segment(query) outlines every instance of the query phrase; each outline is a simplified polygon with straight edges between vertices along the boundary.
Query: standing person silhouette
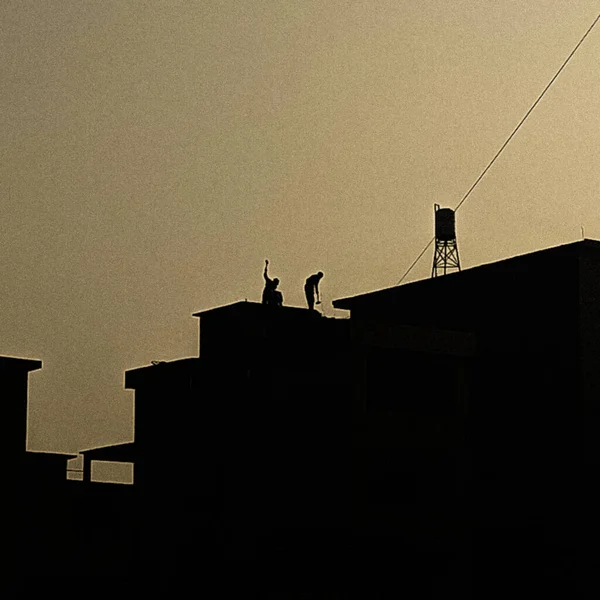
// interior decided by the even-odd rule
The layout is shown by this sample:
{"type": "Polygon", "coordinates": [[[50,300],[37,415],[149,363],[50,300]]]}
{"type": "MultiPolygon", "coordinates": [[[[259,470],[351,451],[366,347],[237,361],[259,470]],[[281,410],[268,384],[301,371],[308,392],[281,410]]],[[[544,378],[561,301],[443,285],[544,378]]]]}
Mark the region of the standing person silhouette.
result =
{"type": "Polygon", "coordinates": [[[319,271],[317,274],[312,275],[307,278],[305,282],[304,289],[308,305],[309,310],[314,310],[315,298],[316,293],[317,304],[320,304],[319,283],[323,276],[323,273],[319,271]]]}
{"type": "Polygon", "coordinates": [[[265,261],[264,275],[265,285],[262,296],[262,304],[273,306],[282,306],[283,301],[283,297],[281,292],[277,290],[279,282],[279,278],[270,279],[268,275],[268,266],[269,262],[267,258],[265,261]]]}

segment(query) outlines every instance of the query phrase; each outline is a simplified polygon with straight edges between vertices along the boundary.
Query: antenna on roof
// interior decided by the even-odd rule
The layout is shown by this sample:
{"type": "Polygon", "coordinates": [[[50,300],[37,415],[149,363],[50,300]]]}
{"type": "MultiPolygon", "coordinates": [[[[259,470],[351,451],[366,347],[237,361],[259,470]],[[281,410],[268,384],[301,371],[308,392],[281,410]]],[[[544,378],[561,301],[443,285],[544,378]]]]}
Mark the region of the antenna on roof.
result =
{"type": "Polygon", "coordinates": [[[455,211],[449,208],[442,208],[437,204],[434,205],[435,225],[435,247],[432,271],[432,277],[436,277],[442,273],[446,275],[448,270],[454,269],[460,271],[461,269],[456,237],[455,222],[455,211]]]}

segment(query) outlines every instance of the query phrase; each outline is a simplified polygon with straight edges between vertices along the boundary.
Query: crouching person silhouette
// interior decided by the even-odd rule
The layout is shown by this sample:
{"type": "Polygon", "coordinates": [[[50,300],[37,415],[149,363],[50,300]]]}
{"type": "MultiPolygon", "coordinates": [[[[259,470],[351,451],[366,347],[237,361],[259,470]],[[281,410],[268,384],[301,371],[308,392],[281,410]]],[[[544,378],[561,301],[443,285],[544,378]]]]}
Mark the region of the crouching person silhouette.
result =
{"type": "Polygon", "coordinates": [[[265,285],[262,296],[262,304],[270,306],[282,306],[283,302],[283,295],[277,288],[279,284],[279,278],[269,279],[268,270],[269,261],[265,259],[265,266],[263,275],[265,281],[265,285]]]}

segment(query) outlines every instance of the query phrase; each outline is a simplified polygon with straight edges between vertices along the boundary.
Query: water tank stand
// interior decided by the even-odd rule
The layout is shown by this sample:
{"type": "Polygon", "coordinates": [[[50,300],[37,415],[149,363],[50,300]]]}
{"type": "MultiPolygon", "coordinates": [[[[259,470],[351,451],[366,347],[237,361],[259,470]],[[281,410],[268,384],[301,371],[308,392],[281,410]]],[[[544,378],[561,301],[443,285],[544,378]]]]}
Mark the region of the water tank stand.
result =
{"type": "Polygon", "coordinates": [[[436,240],[436,244],[432,272],[432,277],[436,277],[440,275],[446,275],[449,270],[461,270],[458,248],[456,240],[450,241],[444,241],[436,240]]]}

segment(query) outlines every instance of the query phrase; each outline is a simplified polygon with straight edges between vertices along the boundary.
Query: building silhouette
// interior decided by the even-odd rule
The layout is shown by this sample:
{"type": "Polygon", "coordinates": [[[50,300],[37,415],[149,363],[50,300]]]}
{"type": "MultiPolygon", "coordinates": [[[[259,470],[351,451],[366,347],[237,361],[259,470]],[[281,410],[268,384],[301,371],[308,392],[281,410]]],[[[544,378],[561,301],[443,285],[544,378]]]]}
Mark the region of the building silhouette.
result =
{"type": "MultiPolygon", "coordinates": [[[[595,582],[598,491],[594,475],[599,462],[600,312],[600,241],[584,240],[438,277],[335,301],[334,307],[350,311],[350,319],[331,319],[304,309],[240,302],[195,314],[201,327],[199,355],[126,371],[125,387],[135,392],[135,439],[132,443],[85,451],[69,464],[81,475],[65,478],[65,456],[42,471],[30,470],[38,496],[55,495],[70,512],[67,556],[80,563],[80,576],[99,577],[108,573],[138,589],[161,581],[172,590],[192,584],[201,590],[240,585],[242,590],[263,593],[344,590],[362,598],[378,595],[436,598],[456,593],[463,597],[505,597],[516,590],[537,596],[552,590],[570,598],[596,597],[595,582]],[[136,464],[133,486],[91,482],[90,466],[101,459],[136,464]]],[[[61,559],[40,552],[34,568],[56,568],[61,559]]],[[[38,522],[39,548],[45,548],[42,538],[57,533],[38,522]]]]}

